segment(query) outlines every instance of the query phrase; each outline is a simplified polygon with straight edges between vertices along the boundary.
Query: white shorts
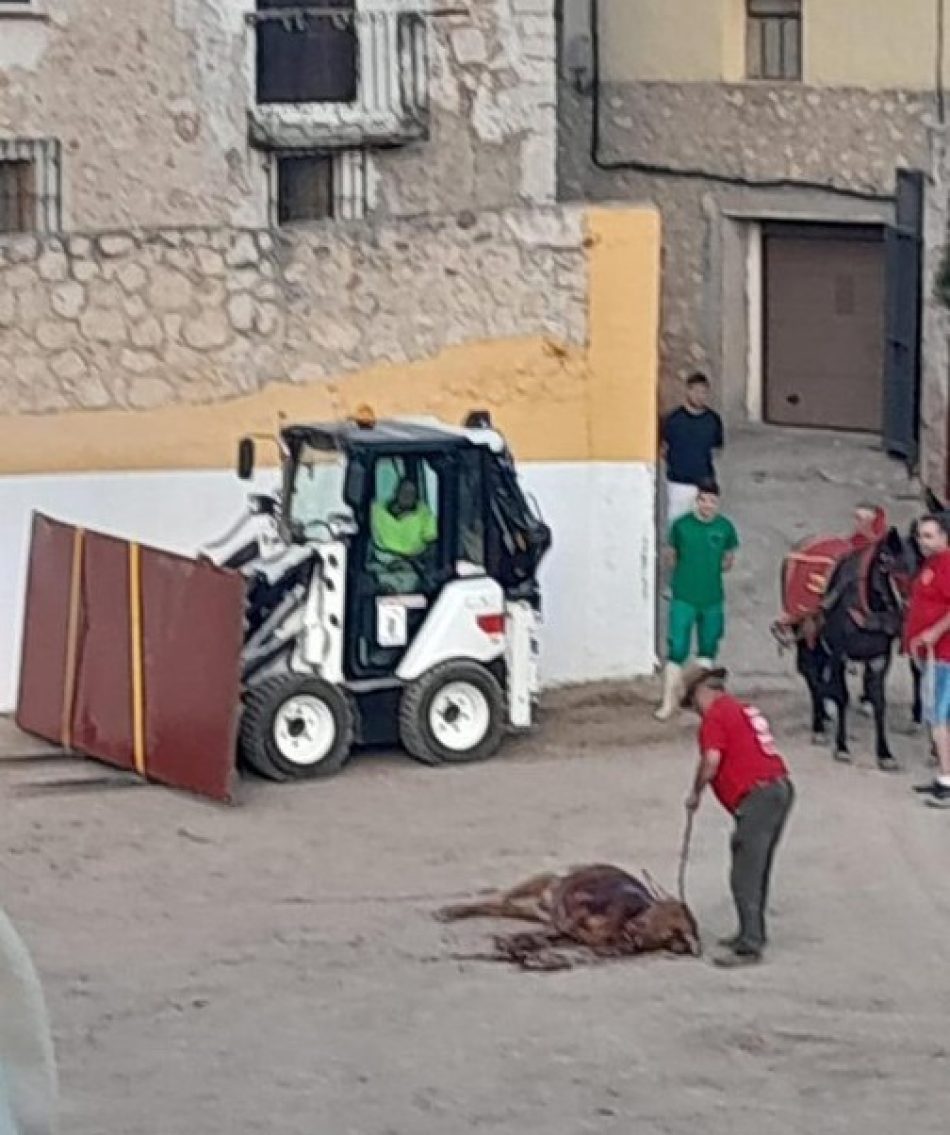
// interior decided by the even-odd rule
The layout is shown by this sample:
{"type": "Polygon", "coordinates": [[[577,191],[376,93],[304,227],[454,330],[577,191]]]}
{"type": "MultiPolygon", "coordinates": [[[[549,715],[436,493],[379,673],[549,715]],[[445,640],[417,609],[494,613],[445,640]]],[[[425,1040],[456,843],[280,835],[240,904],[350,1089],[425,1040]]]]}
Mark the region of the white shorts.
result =
{"type": "Polygon", "coordinates": [[[692,511],[698,494],[697,486],[673,482],[667,482],[667,508],[666,525],[667,531],[676,520],[692,511]]]}

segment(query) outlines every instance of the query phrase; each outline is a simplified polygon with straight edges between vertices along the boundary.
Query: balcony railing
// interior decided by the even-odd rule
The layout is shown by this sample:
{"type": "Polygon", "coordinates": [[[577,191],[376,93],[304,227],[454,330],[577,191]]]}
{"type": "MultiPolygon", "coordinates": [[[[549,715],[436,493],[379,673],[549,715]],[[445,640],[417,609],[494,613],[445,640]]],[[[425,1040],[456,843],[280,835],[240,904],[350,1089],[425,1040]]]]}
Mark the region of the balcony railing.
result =
{"type": "Polygon", "coordinates": [[[252,144],[263,149],[289,151],[401,145],[427,136],[429,116],[429,77],[425,15],[406,11],[353,11],[351,6],[330,8],[311,4],[298,7],[270,6],[247,16],[255,31],[255,101],[249,112],[249,134],[252,144]]]}

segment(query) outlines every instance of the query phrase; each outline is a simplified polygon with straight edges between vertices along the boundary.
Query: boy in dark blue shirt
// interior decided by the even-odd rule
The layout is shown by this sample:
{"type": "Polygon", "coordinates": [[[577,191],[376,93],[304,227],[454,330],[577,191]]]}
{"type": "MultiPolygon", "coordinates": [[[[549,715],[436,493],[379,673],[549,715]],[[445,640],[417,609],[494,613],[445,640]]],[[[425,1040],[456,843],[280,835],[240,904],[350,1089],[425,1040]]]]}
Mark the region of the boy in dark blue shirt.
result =
{"type": "Polygon", "coordinates": [[[667,468],[667,527],[691,510],[696,500],[697,484],[716,479],[712,453],[724,447],[724,433],[722,420],[718,413],[708,407],[711,383],[703,373],[694,373],[686,381],[686,400],[681,407],[667,415],[661,426],[661,445],[667,468]]]}

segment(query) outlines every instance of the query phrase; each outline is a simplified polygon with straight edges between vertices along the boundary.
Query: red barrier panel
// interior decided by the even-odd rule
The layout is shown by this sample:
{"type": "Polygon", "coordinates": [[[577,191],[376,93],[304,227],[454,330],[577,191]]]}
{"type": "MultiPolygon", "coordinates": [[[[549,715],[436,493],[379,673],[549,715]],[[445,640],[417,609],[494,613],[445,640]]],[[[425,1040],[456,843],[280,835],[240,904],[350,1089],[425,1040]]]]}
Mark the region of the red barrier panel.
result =
{"type": "Polygon", "coordinates": [[[70,595],[77,530],[34,513],[27,582],[18,702],[16,721],[21,728],[54,743],[69,745],[70,716],[65,713],[67,672],[74,672],[74,662],[68,660],[70,595]]]}
{"type": "Polygon", "coordinates": [[[126,770],[134,770],[132,724],[132,657],[130,641],[129,580],[129,545],[124,541],[92,532],[85,532],[82,571],[82,613],[72,720],[72,743],[77,752],[89,755],[126,770]]]}
{"type": "Polygon", "coordinates": [[[151,780],[223,800],[231,799],[241,687],[244,581],[239,574],[103,535],[69,527],[38,515],[34,519],[26,607],[17,723],[25,730],[151,780]]]}
{"type": "Polygon", "coordinates": [[[229,799],[235,761],[236,735],[240,706],[244,592],[244,579],[236,573],[144,548],[141,557],[144,650],[145,758],[148,775],[166,784],[190,789],[218,799],[229,799]]]}

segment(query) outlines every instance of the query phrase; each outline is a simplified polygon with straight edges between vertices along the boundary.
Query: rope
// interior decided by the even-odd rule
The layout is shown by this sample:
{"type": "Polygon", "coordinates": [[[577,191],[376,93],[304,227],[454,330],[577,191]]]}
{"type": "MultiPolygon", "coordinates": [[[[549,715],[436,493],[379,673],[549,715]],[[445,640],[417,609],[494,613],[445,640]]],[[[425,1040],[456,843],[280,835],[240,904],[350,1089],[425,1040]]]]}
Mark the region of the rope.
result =
{"type": "Polygon", "coordinates": [[[695,813],[690,809],[687,814],[680,855],[678,874],[678,896],[680,902],[686,905],[686,875],[695,813]]]}

